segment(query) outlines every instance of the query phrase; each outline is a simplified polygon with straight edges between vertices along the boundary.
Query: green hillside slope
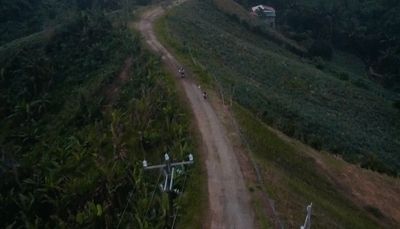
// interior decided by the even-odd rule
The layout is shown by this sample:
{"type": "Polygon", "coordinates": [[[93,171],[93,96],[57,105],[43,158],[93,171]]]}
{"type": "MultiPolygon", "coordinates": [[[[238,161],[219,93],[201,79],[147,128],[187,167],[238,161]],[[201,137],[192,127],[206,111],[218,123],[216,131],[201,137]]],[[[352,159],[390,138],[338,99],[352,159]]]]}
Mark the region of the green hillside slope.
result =
{"type": "Polygon", "coordinates": [[[247,8],[259,4],[267,4],[277,9],[277,15],[278,27],[280,31],[302,43],[307,47],[312,47],[310,54],[315,55],[317,52],[326,58],[330,57],[329,52],[332,47],[352,53],[362,59],[371,76],[379,83],[399,93],[400,79],[400,17],[398,13],[400,10],[400,2],[393,0],[381,0],[377,1],[369,0],[338,0],[334,1],[326,0],[300,0],[294,1],[272,0],[235,0],[247,8]]]}
{"type": "Polygon", "coordinates": [[[62,23],[65,23],[84,12],[87,11],[93,10],[105,12],[115,12],[129,5],[129,6],[148,3],[148,0],[130,0],[132,1],[116,0],[101,1],[95,0],[72,0],[68,1],[62,0],[2,0],[0,6],[0,46],[6,43],[25,36],[41,31],[53,28],[62,23]]]}
{"type": "MultiPolygon", "coordinates": [[[[159,163],[164,153],[169,152],[172,158],[181,160],[194,151],[187,112],[182,108],[173,85],[162,70],[160,61],[142,49],[138,36],[122,26],[113,25],[104,14],[88,12],[72,20],[45,41],[36,40],[32,43],[25,41],[23,46],[13,46],[9,56],[1,58],[0,79],[0,228],[117,228],[163,228],[168,203],[166,194],[162,194],[158,186],[161,178],[157,172],[143,174],[141,162],[145,157],[150,163],[159,163]]],[[[196,190],[197,206],[201,206],[199,180],[187,184],[196,190]]],[[[175,183],[177,189],[183,190],[184,176],[176,176],[175,183]]],[[[195,198],[188,196],[178,202],[184,206],[195,198]]]]}
{"type": "Polygon", "coordinates": [[[396,175],[400,170],[400,157],[399,150],[400,128],[399,110],[393,106],[396,95],[360,75],[358,70],[351,70],[351,66],[341,66],[340,60],[329,64],[314,62],[294,55],[257,33],[252,32],[237,21],[217,10],[210,1],[189,1],[169,14],[162,26],[171,34],[169,41],[180,53],[189,55],[210,75],[215,77],[227,97],[231,96],[242,105],[252,111],[265,122],[317,148],[343,155],[346,160],[360,164],[364,167],[396,175]]]}
{"type": "MultiPolygon", "coordinates": [[[[361,229],[370,228],[380,228],[387,221],[382,215],[374,216],[370,214],[364,209],[357,206],[338,186],[327,174],[314,158],[310,157],[307,153],[284,141],[253,115],[241,107],[235,107],[236,117],[241,127],[242,132],[250,149],[254,152],[256,161],[262,174],[263,185],[261,185],[261,189],[266,192],[273,201],[279,221],[273,221],[277,219],[269,219],[274,225],[278,224],[282,225],[286,228],[295,228],[302,224],[305,216],[305,206],[312,202],[313,206],[312,227],[319,228],[357,228],[361,229]]],[[[258,218],[263,220],[266,216],[262,208],[258,210],[258,218]]],[[[260,185],[255,185],[254,188],[260,188],[260,185]]],[[[255,200],[256,203],[262,200],[255,200]]]]}

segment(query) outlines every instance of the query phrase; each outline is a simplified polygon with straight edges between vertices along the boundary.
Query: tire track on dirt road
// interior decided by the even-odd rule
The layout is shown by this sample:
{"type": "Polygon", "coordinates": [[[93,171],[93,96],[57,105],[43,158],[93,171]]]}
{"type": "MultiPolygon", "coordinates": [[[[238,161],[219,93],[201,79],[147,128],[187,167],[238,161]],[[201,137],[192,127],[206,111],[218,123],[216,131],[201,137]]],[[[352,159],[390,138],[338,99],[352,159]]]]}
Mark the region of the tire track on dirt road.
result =
{"type": "MultiPolygon", "coordinates": [[[[192,80],[183,78],[180,82],[196,119],[197,127],[200,131],[202,138],[202,143],[207,150],[205,162],[206,166],[208,179],[209,213],[209,224],[212,229],[221,229],[225,228],[230,229],[249,229],[254,228],[254,216],[250,202],[250,196],[233,146],[226,134],[227,132],[213,107],[202,96],[202,92],[192,80]]],[[[155,20],[162,16],[165,11],[162,7],[155,7],[148,10],[142,14],[139,22],[135,26],[141,33],[150,49],[158,54],[162,56],[163,61],[174,75],[179,78],[177,67],[181,65],[171,53],[158,41],[153,28],[153,24],[155,20]]]]}

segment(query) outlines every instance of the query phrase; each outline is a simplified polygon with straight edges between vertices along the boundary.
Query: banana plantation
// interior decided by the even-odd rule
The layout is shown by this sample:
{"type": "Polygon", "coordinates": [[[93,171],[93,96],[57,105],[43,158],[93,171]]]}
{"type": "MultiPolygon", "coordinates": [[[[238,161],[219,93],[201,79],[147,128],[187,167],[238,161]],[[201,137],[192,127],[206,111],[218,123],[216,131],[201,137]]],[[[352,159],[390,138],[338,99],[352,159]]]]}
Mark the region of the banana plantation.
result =
{"type": "MultiPolygon", "coordinates": [[[[144,159],[158,163],[166,151],[177,161],[194,150],[188,130],[189,119],[179,104],[172,84],[160,69],[160,61],[142,49],[137,35],[122,26],[111,23],[103,13],[85,13],[45,37],[50,40],[12,46],[13,50],[1,53],[14,53],[6,57],[2,56],[0,68],[0,182],[0,228],[75,228],[79,227],[102,228],[158,228],[163,227],[168,206],[168,198],[158,187],[160,178],[158,173],[143,174],[141,162],[144,159]],[[128,65],[125,77],[119,76],[128,61],[128,65]]],[[[177,188],[183,189],[183,176],[177,178],[177,188]]]]}

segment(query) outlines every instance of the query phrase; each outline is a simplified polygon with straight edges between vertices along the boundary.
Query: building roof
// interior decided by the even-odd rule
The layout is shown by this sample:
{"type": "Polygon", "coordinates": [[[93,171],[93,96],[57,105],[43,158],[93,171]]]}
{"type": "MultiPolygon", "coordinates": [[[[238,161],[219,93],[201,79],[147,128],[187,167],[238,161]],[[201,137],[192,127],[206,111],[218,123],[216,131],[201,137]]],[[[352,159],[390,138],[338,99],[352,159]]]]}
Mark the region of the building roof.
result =
{"type": "Polygon", "coordinates": [[[252,12],[256,12],[257,10],[261,10],[265,12],[269,12],[273,13],[271,12],[275,13],[275,9],[272,7],[264,5],[258,5],[256,6],[255,6],[251,8],[252,12]]]}

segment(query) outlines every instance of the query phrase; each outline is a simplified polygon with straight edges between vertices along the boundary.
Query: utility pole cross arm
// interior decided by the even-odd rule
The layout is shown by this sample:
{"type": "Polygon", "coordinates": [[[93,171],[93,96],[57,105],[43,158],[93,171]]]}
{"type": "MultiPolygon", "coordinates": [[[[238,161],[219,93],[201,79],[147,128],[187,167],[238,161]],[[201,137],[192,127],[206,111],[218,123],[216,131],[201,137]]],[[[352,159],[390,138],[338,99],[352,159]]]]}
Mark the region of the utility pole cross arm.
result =
{"type": "Polygon", "coordinates": [[[159,184],[163,192],[167,192],[168,194],[169,207],[166,216],[166,225],[168,228],[170,218],[173,217],[173,200],[174,192],[178,193],[177,189],[174,189],[173,184],[174,186],[174,179],[175,171],[178,175],[182,173],[181,169],[174,167],[186,165],[190,165],[194,164],[194,158],[192,154],[189,154],[188,157],[189,160],[187,161],[176,162],[172,163],[170,156],[166,153],[164,156],[164,160],[165,160],[163,164],[149,166],[147,161],[143,159],[142,165],[143,163],[143,169],[146,170],[160,169],[163,171],[159,171],[164,175],[164,180],[163,184],[159,184]]]}
{"type": "Polygon", "coordinates": [[[156,165],[150,166],[145,166],[144,169],[147,170],[156,169],[160,169],[166,167],[166,165],[164,164],[160,165],[156,165]]]}
{"type": "Polygon", "coordinates": [[[188,165],[190,165],[194,163],[193,161],[183,161],[181,162],[171,163],[171,166],[188,165]]]}

